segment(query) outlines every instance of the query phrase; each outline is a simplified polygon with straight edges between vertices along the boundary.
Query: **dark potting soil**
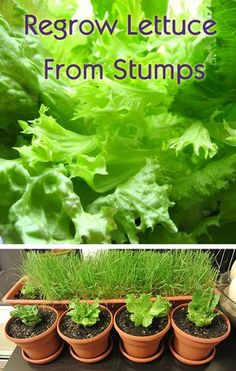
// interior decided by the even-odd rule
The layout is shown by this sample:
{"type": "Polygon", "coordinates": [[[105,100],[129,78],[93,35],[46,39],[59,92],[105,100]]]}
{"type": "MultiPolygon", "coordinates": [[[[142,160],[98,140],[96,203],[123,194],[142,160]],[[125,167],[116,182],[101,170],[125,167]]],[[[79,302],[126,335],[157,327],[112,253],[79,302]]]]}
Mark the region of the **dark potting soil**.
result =
{"type": "Polygon", "coordinates": [[[176,324],[181,330],[190,335],[206,339],[215,338],[219,337],[223,335],[227,332],[227,324],[224,319],[221,315],[216,316],[213,320],[211,325],[210,326],[198,327],[192,322],[187,318],[187,308],[183,307],[181,308],[180,308],[175,312],[173,317],[176,324]]]}
{"type": "Polygon", "coordinates": [[[66,336],[72,339],[87,339],[92,338],[101,333],[108,327],[111,321],[110,314],[105,310],[101,310],[99,317],[99,320],[95,325],[88,327],[76,324],[69,316],[65,315],[61,321],[60,324],[60,331],[66,336]]]}
{"type": "Polygon", "coordinates": [[[24,324],[21,320],[17,318],[13,318],[7,329],[7,331],[8,335],[14,338],[23,339],[30,338],[34,336],[38,335],[44,332],[50,328],[54,323],[56,320],[56,315],[54,312],[44,309],[40,309],[41,317],[42,318],[41,322],[34,326],[28,326],[24,324]]]}
{"type": "Polygon", "coordinates": [[[154,335],[162,331],[167,326],[168,322],[168,317],[154,318],[152,324],[148,327],[147,328],[143,326],[135,326],[133,322],[132,322],[130,318],[131,314],[129,313],[127,309],[125,309],[121,311],[117,317],[117,323],[119,327],[120,328],[126,333],[136,336],[147,336],[154,335]]]}

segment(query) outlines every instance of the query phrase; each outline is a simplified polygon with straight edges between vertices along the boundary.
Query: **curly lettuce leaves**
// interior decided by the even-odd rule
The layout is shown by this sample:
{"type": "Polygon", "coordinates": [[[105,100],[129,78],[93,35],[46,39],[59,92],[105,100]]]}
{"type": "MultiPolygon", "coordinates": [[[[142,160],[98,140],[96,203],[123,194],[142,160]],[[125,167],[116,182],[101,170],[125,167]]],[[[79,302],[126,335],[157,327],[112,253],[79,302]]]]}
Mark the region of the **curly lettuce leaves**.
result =
{"type": "Polygon", "coordinates": [[[84,179],[88,185],[92,188],[96,188],[95,184],[94,179],[96,175],[103,175],[101,176],[107,175],[106,167],[106,163],[104,158],[102,154],[101,153],[94,157],[90,157],[86,155],[77,155],[76,158],[75,162],[72,161],[67,167],[67,171],[68,170],[71,177],[72,178],[78,177],[84,179]]]}
{"type": "Polygon", "coordinates": [[[157,14],[161,16],[166,14],[167,9],[169,0],[162,0],[158,1],[152,0],[148,1],[142,0],[133,0],[129,1],[119,0],[91,0],[95,13],[98,17],[103,18],[106,14],[110,14],[113,8],[113,12],[116,11],[121,15],[121,13],[126,14],[126,13],[130,14],[134,14],[134,11],[142,14],[142,11],[148,17],[154,16],[152,14],[157,14]]]}
{"type": "Polygon", "coordinates": [[[225,123],[225,128],[227,132],[228,135],[227,136],[225,139],[227,143],[234,147],[236,147],[236,129],[234,128],[235,127],[235,123],[234,121],[234,126],[233,128],[232,126],[227,123],[225,123]]]}
{"type": "Polygon", "coordinates": [[[208,5],[213,18],[217,24],[217,33],[207,55],[206,62],[207,76],[204,81],[197,83],[189,83],[184,87],[182,86],[175,98],[172,108],[174,112],[182,114],[189,117],[193,117],[207,121],[214,115],[217,121],[222,123],[224,119],[232,121],[236,119],[235,101],[236,101],[235,77],[235,60],[236,56],[235,35],[234,27],[236,19],[236,9],[233,3],[229,1],[211,0],[208,5]]]}
{"type": "Polygon", "coordinates": [[[104,175],[95,174],[94,181],[93,189],[100,193],[102,193],[114,190],[117,186],[125,182],[135,175],[140,169],[145,166],[148,157],[153,157],[156,153],[156,149],[146,148],[143,146],[139,146],[127,137],[118,136],[112,140],[108,139],[104,144],[103,142],[102,151],[103,155],[106,160],[106,169],[107,173],[104,177],[104,175]]]}
{"type": "MultiPolygon", "coordinates": [[[[52,164],[50,163],[58,164],[62,163],[76,165],[76,161],[82,160],[82,165],[84,168],[86,161],[86,157],[81,156],[94,152],[97,148],[97,141],[96,136],[84,136],[63,128],[52,116],[47,116],[47,110],[45,106],[42,106],[40,110],[40,116],[30,124],[24,121],[19,122],[23,130],[22,133],[28,135],[32,135],[32,139],[30,147],[26,145],[18,148],[17,149],[25,165],[33,168],[38,162],[52,164]]],[[[91,160],[90,162],[93,168],[95,162],[91,160]]],[[[87,164],[89,163],[89,159],[87,157],[87,164]]]]}
{"type": "Polygon", "coordinates": [[[22,15],[27,13],[36,15],[38,17],[44,17],[46,12],[56,17],[70,18],[74,15],[78,8],[78,0],[70,0],[69,4],[68,1],[64,0],[57,1],[53,0],[1,0],[0,8],[0,12],[9,23],[16,29],[23,26],[23,19],[22,15]]]}
{"type": "Polygon", "coordinates": [[[215,48],[217,65],[216,66],[217,71],[220,77],[229,88],[233,89],[235,94],[235,82],[233,78],[236,73],[235,59],[236,53],[235,37],[235,33],[236,11],[234,2],[228,1],[212,0],[212,13],[213,17],[217,23],[217,42],[215,48]]]}
{"type": "Polygon", "coordinates": [[[0,4],[0,15],[2,15],[7,22],[12,26],[10,27],[14,27],[14,29],[19,29],[17,28],[22,27],[22,16],[24,13],[24,12],[21,6],[14,0],[2,0],[0,4]]]}
{"type": "Polygon", "coordinates": [[[112,208],[115,211],[114,218],[119,230],[114,232],[114,240],[123,243],[128,241],[132,243],[138,243],[139,241],[138,234],[147,230],[153,230],[154,226],[161,223],[168,230],[172,232],[177,232],[177,228],[171,220],[169,214],[168,209],[174,204],[170,202],[168,195],[168,186],[165,185],[161,186],[156,183],[156,172],[159,167],[155,162],[149,161],[145,167],[141,169],[138,173],[125,183],[118,186],[113,194],[99,198],[89,207],[89,210],[94,213],[104,207],[112,208]]]}
{"type": "Polygon", "coordinates": [[[187,199],[189,203],[204,199],[204,197],[213,196],[217,193],[223,189],[227,188],[236,178],[236,154],[232,154],[219,159],[218,159],[208,163],[208,164],[200,169],[186,175],[176,180],[173,184],[172,193],[172,197],[176,202],[182,200],[187,199]]]}
{"type": "Polygon", "coordinates": [[[220,79],[216,76],[214,71],[214,67],[207,67],[206,77],[203,81],[191,83],[186,82],[185,86],[181,86],[172,104],[171,110],[176,114],[180,114],[189,118],[194,118],[194,120],[199,120],[208,121],[214,114],[218,114],[222,112],[224,107],[231,99],[231,93],[220,79]]]}
{"type": "Polygon", "coordinates": [[[91,0],[94,12],[87,17],[113,20],[118,17],[120,29],[111,36],[95,34],[87,39],[77,34],[57,43],[52,37],[25,38],[22,33],[23,17],[27,12],[35,14],[39,18],[46,15],[52,20],[62,16],[67,19],[80,15],[80,2],[75,1],[3,0],[0,5],[0,37],[2,41],[0,50],[1,62],[0,90],[2,99],[0,103],[0,156],[8,159],[20,156],[17,160],[2,163],[0,184],[4,197],[0,204],[2,210],[1,233],[5,242],[44,243],[194,243],[227,241],[236,242],[234,196],[236,176],[235,139],[236,106],[235,73],[235,46],[233,45],[235,10],[231,3],[217,0],[204,0],[192,3],[181,0],[143,1],[125,0],[105,1],[91,0]],[[127,60],[132,59],[145,66],[150,63],[205,63],[207,76],[204,81],[193,83],[185,82],[179,86],[172,80],[136,80],[114,81],[112,63],[119,56],[127,60]],[[124,31],[124,23],[129,12],[133,14],[133,24],[146,17],[167,15],[178,20],[192,18],[197,19],[214,18],[220,27],[215,38],[188,35],[184,37],[128,36],[124,31]],[[45,81],[42,76],[42,60],[50,55],[59,63],[103,63],[106,73],[103,81],[81,81],[77,82],[49,80],[45,81]],[[15,179],[22,179],[23,185],[16,192],[15,179]]]}
{"type": "Polygon", "coordinates": [[[76,231],[75,240],[81,243],[92,244],[98,243],[103,244],[112,243],[112,237],[113,231],[117,229],[116,223],[113,218],[113,209],[104,207],[98,213],[94,214],[83,212],[74,216],[74,222],[76,227],[76,231]]]}
{"type": "Polygon", "coordinates": [[[28,173],[21,164],[16,161],[12,160],[6,160],[0,159],[0,194],[2,195],[0,199],[0,211],[1,209],[0,218],[0,230],[4,230],[3,226],[9,224],[9,216],[8,218],[10,208],[17,200],[21,198],[28,184],[30,178],[28,173]]]}
{"type": "Polygon", "coordinates": [[[16,120],[21,118],[26,120],[31,119],[36,116],[39,108],[39,85],[35,67],[31,61],[25,57],[22,42],[16,38],[12,37],[10,28],[7,22],[0,16],[0,69],[1,73],[0,78],[0,92],[1,96],[0,107],[0,115],[1,119],[0,128],[14,124],[16,120]]]}
{"type": "Polygon", "coordinates": [[[23,129],[23,135],[32,135],[31,145],[25,145],[17,148],[25,167],[33,174],[37,173],[43,169],[62,165],[69,177],[74,178],[79,177],[85,180],[91,188],[100,193],[106,192],[113,189],[119,184],[127,180],[144,166],[146,161],[147,156],[155,152],[151,149],[133,148],[132,143],[127,137],[118,137],[112,140],[108,138],[106,132],[102,137],[102,132],[98,135],[81,135],[66,129],[59,125],[53,117],[47,115],[47,110],[43,105],[40,110],[40,116],[30,124],[24,121],[20,121],[20,124],[23,129]]]}
{"type": "Polygon", "coordinates": [[[133,86],[126,83],[120,84],[107,78],[101,82],[89,82],[89,90],[88,83],[83,82],[79,85],[78,98],[78,104],[75,115],[75,119],[82,119],[86,120],[86,125],[88,133],[96,133],[103,138],[109,137],[113,138],[118,135],[130,138],[135,143],[146,134],[147,126],[147,118],[154,114],[160,113],[160,110],[168,106],[172,98],[166,95],[166,88],[164,91],[159,88],[150,85],[144,89],[143,87],[137,85],[133,86]]]}
{"type": "MultiPolygon", "coordinates": [[[[1,136],[9,135],[12,139],[11,148],[18,139],[19,131],[18,120],[31,120],[37,117],[41,103],[49,106],[49,113],[58,120],[59,123],[66,123],[67,128],[75,130],[79,123],[71,121],[74,115],[75,95],[72,90],[68,89],[65,82],[52,79],[48,81],[44,80],[42,76],[43,60],[49,53],[51,46],[39,39],[24,36],[23,31],[23,17],[27,12],[35,14],[39,16],[48,13],[46,1],[23,1],[3,0],[0,5],[0,69],[1,73],[0,80],[0,92],[1,96],[0,109],[0,132],[1,136]]],[[[66,44],[60,54],[65,54],[66,44]]]]}
{"type": "MultiPolygon", "coordinates": [[[[214,243],[218,243],[215,237],[217,230],[225,231],[226,224],[229,224],[235,220],[227,220],[222,215],[221,209],[225,201],[222,195],[227,194],[228,190],[235,181],[236,177],[236,155],[232,154],[211,162],[204,167],[185,176],[173,182],[171,198],[175,201],[175,206],[171,215],[180,232],[184,232],[191,236],[197,242],[214,243]],[[188,219],[185,215],[189,215],[188,219]]],[[[220,232],[217,233],[218,237],[220,232]]]]}
{"type": "Polygon", "coordinates": [[[50,173],[45,173],[31,182],[28,186],[22,198],[16,203],[12,207],[10,211],[10,220],[19,234],[22,243],[53,243],[65,241],[70,242],[73,240],[73,235],[71,229],[71,219],[67,212],[69,208],[78,207],[79,200],[77,196],[73,194],[72,184],[69,179],[62,174],[50,171],[50,173]]]}
{"type": "Polygon", "coordinates": [[[169,215],[168,210],[172,205],[168,197],[168,186],[164,185],[160,186],[156,182],[156,172],[160,167],[151,161],[127,182],[117,187],[114,193],[97,199],[84,211],[79,198],[74,192],[72,183],[66,176],[57,170],[51,170],[39,176],[31,178],[31,181],[20,200],[13,205],[10,211],[10,219],[23,243],[79,243],[83,242],[90,243],[128,242],[135,243],[139,242],[139,235],[148,230],[152,230],[157,224],[161,224],[168,230],[174,234],[177,230],[169,215]]]}
{"type": "Polygon", "coordinates": [[[95,215],[90,215],[84,211],[79,198],[74,192],[72,182],[60,172],[51,170],[38,177],[32,178],[23,195],[11,208],[9,215],[10,221],[13,225],[22,243],[79,243],[83,242],[90,243],[110,243],[109,232],[114,228],[114,224],[105,209],[95,215]]]}
{"type": "Polygon", "coordinates": [[[212,143],[208,130],[199,122],[195,122],[188,128],[186,130],[181,137],[170,140],[168,144],[168,147],[175,150],[177,155],[181,152],[185,150],[188,146],[191,146],[195,155],[200,157],[201,153],[205,159],[214,157],[218,150],[218,146],[214,143],[212,143]]]}

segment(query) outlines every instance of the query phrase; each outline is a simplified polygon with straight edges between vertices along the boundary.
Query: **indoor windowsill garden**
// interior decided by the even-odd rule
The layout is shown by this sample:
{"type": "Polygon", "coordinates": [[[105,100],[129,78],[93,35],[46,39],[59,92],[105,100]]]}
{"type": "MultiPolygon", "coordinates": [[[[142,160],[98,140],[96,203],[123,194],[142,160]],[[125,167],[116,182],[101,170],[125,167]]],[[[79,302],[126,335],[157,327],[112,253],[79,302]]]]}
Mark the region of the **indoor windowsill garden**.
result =
{"type": "MultiPolygon", "coordinates": [[[[216,289],[219,271],[214,266],[211,253],[207,251],[189,250],[158,251],[152,250],[127,250],[105,250],[86,256],[74,251],[61,255],[31,251],[26,254],[21,267],[22,277],[4,297],[4,301],[12,304],[15,309],[11,315],[18,318],[15,323],[12,318],[6,326],[6,336],[22,348],[22,356],[26,361],[36,364],[44,364],[57,359],[63,351],[64,345],[68,344],[71,357],[81,363],[97,363],[108,357],[120,336],[119,350],[124,357],[136,363],[148,363],[159,359],[166,351],[171,327],[174,337],[170,338],[169,347],[172,355],[183,363],[192,364],[203,364],[213,359],[216,353],[215,346],[230,335],[230,323],[226,316],[216,308],[220,298],[216,289]],[[183,332],[182,323],[189,328],[198,328],[194,333],[199,343],[203,331],[205,337],[208,332],[213,339],[213,345],[209,345],[203,356],[190,360],[179,348],[176,339],[179,335],[176,325],[183,332]],[[16,333],[10,328],[12,323],[19,325],[19,321],[24,321],[23,332],[28,334],[28,327],[37,326],[45,332],[43,334],[33,331],[33,342],[39,340],[47,344],[50,335],[55,348],[51,350],[46,346],[47,352],[42,355],[32,353],[28,349],[28,339],[17,339],[16,333]],[[51,313],[52,318],[50,325],[42,324],[44,311],[51,313]],[[88,348],[95,349],[97,346],[100,350],[96,354],[88,348]],[[141,350],[141,344],[148,347],[149,351],[141,350]],[[114,336],[113,326],[119,335],[114,336]],[[208,326],[214,326],[210,331],[208,326]]],[[[202,339],[209,344],[210,340],[202,339]]],[[[187,333],[187,338],[192,337],[187,333]]]]}
{"type": "Polygon", "coordinates": [[[193,365],[199,365],[209,363],[216,356],[216,346],[225,340],[230,335],[231,325],[227,318],[220,310],[216,309],[220,296],[211,288],[203,289],[198,285],[189,304],[179,305],[171,312],[171,303],[165,298],[159,296],[152,302],[150,294],[128,295],[126,299],[126,304],[116,311],[114,316],[108,308],[101,306],[97,300],[90,304],[76,299],[70,302],[68,310],[61,315],[52,307],[31,305],[18,305],[11,313],[11,317],[5,327],[5,336],[21,348],[22,357],[27,362],[38,365],[50,363],[58,358],[62,352],[65,344],[69,344],[69,350],[72,357],[79,362],[91,364],[104,360],[112,352],[114,341],[114,333],[110,333],[113,327],[120,339],[119,348],[123,356],[134,363],[150,363],[160,358],[165,350],[164,339],[171,327],[173,334],[169,342],[169,348],[174,357],[184,364],[193,365]]]}

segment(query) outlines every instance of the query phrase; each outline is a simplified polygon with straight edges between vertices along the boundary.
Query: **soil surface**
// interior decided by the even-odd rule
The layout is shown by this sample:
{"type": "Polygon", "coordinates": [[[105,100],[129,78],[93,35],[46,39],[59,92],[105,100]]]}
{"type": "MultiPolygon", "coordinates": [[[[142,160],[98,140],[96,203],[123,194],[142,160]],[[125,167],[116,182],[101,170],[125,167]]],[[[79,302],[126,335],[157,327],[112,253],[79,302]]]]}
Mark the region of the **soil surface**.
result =
{"type": "Polygon", "coordinates": [[[130,318],[131,314],[129,313],[127,309],[125,309],[121,311],[117,317],[117,323],[118,325],[125,333],[136,336],[147,336],[154,335],[162,331],[167,326],[168,322],[168,317],[157,318],[154,318],[152,324],[148,327],[147,328],[143,326],[135,326],[133,322],[132,322],[130,318]]]}
{"type": "Polygon", "coordinates": [[[38,335],[44,332],[52,326],[56,320],[56,315],[55,313],[45,309],[40,309],[41,317],[42,317],[42,321],[35,326],[28,326],[24,324],[21,320],[17,318],[13,318],[13,319],[7,329],[7,333],[10,337],[14,338],[23,339],[30,338],[34,336],[38,335]]]}
{"type": "Polygon", "coordinates": [[[216,316],[212,322],[211,326],[198,327],[192,322],[187,318],[187,308],[183,307],[181,308],[175,312],[173,317],[176,324],[181,330],[188,334],[193,336],[202,338],[207,339],[220,337],[226,333],[228,328],[226,323],[224,319],[221,315],[216,316]]]}
{"type": "Polygon", "coordinates": [[[69,316],[64,316],[62,320],[60,322],[60,330],[63,334],[69,338],[74,339],[87,339],[92,338],[101,333],[108,327],[111,321],[110,314],[105,310],[101,310],[99,317],[99,320],[95,325],[88,327],[76,324],[69,316]]]}

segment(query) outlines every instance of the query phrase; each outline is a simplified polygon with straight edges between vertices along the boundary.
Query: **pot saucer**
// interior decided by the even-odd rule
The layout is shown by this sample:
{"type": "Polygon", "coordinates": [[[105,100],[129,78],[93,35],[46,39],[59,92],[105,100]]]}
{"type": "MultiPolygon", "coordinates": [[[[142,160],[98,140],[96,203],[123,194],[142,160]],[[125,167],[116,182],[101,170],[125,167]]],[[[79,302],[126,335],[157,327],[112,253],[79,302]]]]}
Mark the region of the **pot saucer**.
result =
{"type": "Polygon", "coordinates": [[[163,354],[164,350],[164,343],[162,340],[161,344],[158,349],[156,354],[150,357],[144,358],[142,358],[134,357],[125,352],[124,348],[123,347],[122,341],[120,341],[119,346],[119,348],[124,357],[125,357],[131,361],[137,363],[148,363],[153,361],[157,359],[163,354]]]}
{"type": "Polygon", "coordinates": [[[53,361],[58,358],[62,351],[64,347],[64,343],[63,341],[59,349],[52,355],[46,358],[41,359],[37,360],[32,360],[34,359],[29,358],[25,351],[22,348],[22,356],[24,360],[30,363],[35,364],[41,365],[49,363],[53,361]]]}
{"type": "Polygon", "coordinates": [[[214,348],[210,354],[207,358],[199,361],[193,360],[191,360],[184,358],[177,353],[174,348],[172,342],[173,344],[173,340],[174,336],[173,334],[169,342],[169,347],[171,352],[176,359],[182,363],[189,365],[195,366],[194,365],[198,366],[208,363],[215,358],[216,350],[214,346],[214,348]]]}
{"type": "Polygon", "coordinates": [[[99,362],[106,358],[111,352],[113,348],[113,340],[110,336],[109,342],[109,346],[106,352],[99,356],[94,358],[89,359],[85,358],[78,357],[75,353],[72,347],[69,348],[71,356],[78,361],[82,362],[83,363],[91,364],[99,362]]]}

